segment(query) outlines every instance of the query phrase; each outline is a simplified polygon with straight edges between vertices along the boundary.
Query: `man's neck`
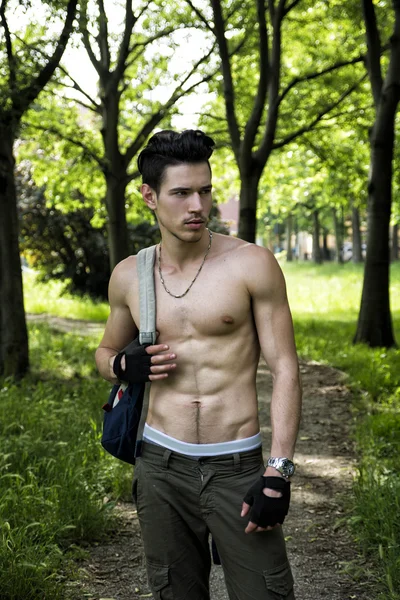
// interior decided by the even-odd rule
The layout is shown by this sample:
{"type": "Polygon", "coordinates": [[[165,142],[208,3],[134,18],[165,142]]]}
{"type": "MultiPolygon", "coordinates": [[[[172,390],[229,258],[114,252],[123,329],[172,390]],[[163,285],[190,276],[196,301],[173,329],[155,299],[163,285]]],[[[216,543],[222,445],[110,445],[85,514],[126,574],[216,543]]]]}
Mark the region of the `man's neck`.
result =
{"type": "Polygon", "coordinates": [[[180,239],[169,232],[162,232],[162,263],[170,265],[178,268],[182,268],[189,263],[196,262],[203,258],[208,248],[210,241],[210,237],[208,229],[205,229],[200,239],[199,240],[187,241],[180,239]]]}

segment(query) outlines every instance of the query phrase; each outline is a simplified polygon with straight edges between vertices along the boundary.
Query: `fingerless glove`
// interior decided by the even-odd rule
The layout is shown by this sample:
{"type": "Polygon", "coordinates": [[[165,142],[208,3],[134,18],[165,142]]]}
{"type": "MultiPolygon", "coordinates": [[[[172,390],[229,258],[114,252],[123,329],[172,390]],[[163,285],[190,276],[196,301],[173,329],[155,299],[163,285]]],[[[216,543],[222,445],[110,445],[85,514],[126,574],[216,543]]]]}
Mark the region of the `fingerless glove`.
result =
{"type": "Polygon", "coordinates": [[[275,477],[261,476],[249,490],[244,498],[244,502],[250,505],[249,520],[261,527],[273,526],[278,523],[282,524],[289,510],[290,498],[290,483],[279,477],[275,477]],[[282,497],[274,497],[266,496],[263,492],[264,487],[282,492],[282,497]]]}
{"type": "Polygon", "coordinates": [[[132,383],[143,383],[149,381],[149,376],[151,373],[151,357],[145,350],[146,346],[139,344],[139,338],[137,337],[120,352],[114,359],[113,368],[114,373],[119,380],[132,383]],[[123,370],[121,366],[121,360],[125,356],[126,368],[123,370]]]}

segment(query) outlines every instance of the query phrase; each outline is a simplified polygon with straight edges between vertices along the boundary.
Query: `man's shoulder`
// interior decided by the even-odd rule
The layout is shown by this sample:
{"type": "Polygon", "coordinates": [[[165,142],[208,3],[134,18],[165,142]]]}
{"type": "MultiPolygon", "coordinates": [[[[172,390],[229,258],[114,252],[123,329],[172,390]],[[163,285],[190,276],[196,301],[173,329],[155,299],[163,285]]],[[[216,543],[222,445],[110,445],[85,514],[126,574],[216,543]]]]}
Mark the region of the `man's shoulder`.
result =
{"type": "Polygon", "coordinates": [[[112,275],[117,278],[125,276],[127,273],[132,276],[132,271],[136,272],[137,255],[131,255],[119,262],[114,268],[112,275]]]}
{"type": "Polygon", "coordinates": [[[114,268],[112,272],[109,284],[109,290],[118,294],[118,296],[124,296],[131,288],[137,280],[137,255],[131,255],[118,263],[114,268]]]}
{"type": "Polygon", "coordinates": [[[261,268],[267,264],[275,264],[276,260],[272,252],[267,248],[246,241],[239,238],[231,237],[232,236],[219,235],[222,250],[230,252],[235,259],[242,261],[247,265],[250,261],[255,268],[259,262],[261,268]]]}
{"type": "Polygon", "coordinates": [[[273,253],[267,248],[250,243],[243,242],[243,245],[238,246],[238,266],[242,274],[247,287],[252,292],[261,291],[264,293],[268,293],[284,284],[284,280],[282,271],[273,253]]]}

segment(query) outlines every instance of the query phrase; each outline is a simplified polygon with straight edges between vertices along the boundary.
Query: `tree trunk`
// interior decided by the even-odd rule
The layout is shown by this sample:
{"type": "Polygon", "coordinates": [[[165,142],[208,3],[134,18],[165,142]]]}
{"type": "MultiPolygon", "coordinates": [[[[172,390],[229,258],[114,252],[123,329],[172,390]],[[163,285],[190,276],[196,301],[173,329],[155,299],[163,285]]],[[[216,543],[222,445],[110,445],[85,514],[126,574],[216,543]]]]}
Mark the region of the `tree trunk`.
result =
{"type": "Polygon", "coordinates": [[[360,226],[360,216],[359,209],[353,206],[352,209],[352,261],[355,263],[363,263],[362,246],[360,226]]]}
{"type": "Polygon", "coordinates": [[[330,261],[331,259],[330,251],[328,245],[328,235],[329,231],[327,229],[323,228],[323,240],[322,257],[323,261],[330,261]]]}
{"type": "Polygon", "coordinates": [[[312,255],[312,259],[314,263],[318,264],[322,264],[322,255],[320,245],[320,232],[319,217],[319,213],[318,208],[312,212],[313,226],[313,238],[312,255]]]}
{"type": "Polygon", "coordinates": [[[391,261],[397,261],[399,258],[398,229],[398,225],[397,223],[392,226],[392,233],[391,254],[391,261]]]}
{"type": "Polygon", "coordinates": [[[112,271],[116,265],[130,254],[128,239],[125,204],[126,184],[126,172],[117,177],[112,175],[106,177],[106,183],[107,187],[106,196],[106,203],[108,215],[108,239],[110,262],[110,270],[112,271]]]}
{"type": "Polygon", "coordinates": [[[292,263],[293,259],[292,246],[291,242],[293,227],[293,218],[291,214],[289,214],[286,221],[286,232],[287,254],[287,261],[292,263]]]}
{"type": "Polygon", "coordinates": [[[366,261],[362,297],[357,329],[354,339],[354,343],[363,342],[373,347],[390,347],[395,345],[390,308],[389,289],[389,226],[391,210],[391,192],[393,149],[394,143],[394,112],[389,119],[385,112],[385,105],[383,101],[372,133],[371,146],[371,159],[370,178],[368,188],[368,225],[366,261]]]}
{"type": "Polygon", "coordinates": [[[368,188],[368,221],[367,248],[362,297],[357,329],[353,342],[363,342],[373,347],[390,347],[395,345],[390,308],[389,285],[389,226],[391,213],[392,191],[392,168],[394,145],[395,118],[400,97],[400,4],[398,0],[393,3],[395,21],[393,34],[390,39],[391,49],[389,63],[384,82],[381,73],[381,52],[379,34],[372,0],[363,0],[364,20],[366,25],[367,43],[367,63],[376,111],[376,117],[371,136],[371,152],[368,188]]]}
{"type": "Polygon", "coordinates": [[[342,250],[343,241],[342,236],[342,231],[341,224],[338,218],[337,211],[335,208],[332,208],[332,212],[334,224],[335,237],[336,251],[336,255],[335,259],[337,263],[341,264],[343,263],[342,250]]]}
{"type": "Polygon", "coordinates": [[[16,192],[14,176],[13,135],[10,127],[0,125],[0,375],[21,377],[29,370],[29,361],[28,338],[25,318],[21,264],[20,260],[18,235],[19,231],[16,192]]]}
{"type": "Polygon", "coordinates": [[[238,234],[239,238],[254,244],[256,235],[256,214],[258,191],[258,187],[260,176],[253,174],[249,176],[241,176],[240,203],[240,208],[238,234]]]}

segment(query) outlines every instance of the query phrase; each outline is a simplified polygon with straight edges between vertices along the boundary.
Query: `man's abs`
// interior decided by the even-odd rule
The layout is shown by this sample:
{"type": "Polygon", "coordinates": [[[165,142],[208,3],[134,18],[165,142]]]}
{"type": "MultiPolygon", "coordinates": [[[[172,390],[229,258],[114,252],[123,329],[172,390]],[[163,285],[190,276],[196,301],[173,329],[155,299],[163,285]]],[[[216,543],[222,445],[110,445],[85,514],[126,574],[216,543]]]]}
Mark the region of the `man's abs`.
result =
{"type": "MultiPolygon", "coordinates": [[[[189,443],[214,443],[245,438],[255,435],[259,430],[255,379],[259,356],[259,347],[251,313],[238,322],[230,323],[231,331],[214,331],[220,326],[210,319],[208,325],[204,324],[204,331],[200,332],[198,327],[188,324],[175,328],[175,335],[172,329],[163,335],[164,327],[160,316],[160,343],[167,343],[176,355],[176,368],[165,380],[152,382],[147,423],[170,436],[189,443]]],[[[223,314],[220,323],[224,327],[223,314]]]]}

